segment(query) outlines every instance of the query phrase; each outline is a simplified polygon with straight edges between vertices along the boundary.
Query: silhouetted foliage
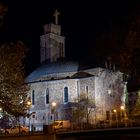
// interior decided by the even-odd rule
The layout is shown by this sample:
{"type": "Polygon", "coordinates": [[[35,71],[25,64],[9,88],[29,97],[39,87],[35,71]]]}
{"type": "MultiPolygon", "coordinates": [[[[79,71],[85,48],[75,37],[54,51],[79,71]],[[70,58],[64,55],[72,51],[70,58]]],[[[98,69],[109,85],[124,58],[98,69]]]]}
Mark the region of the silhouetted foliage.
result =
{"type": "Polygon", "coordinates": [[[9,44],[5,44],[0,47],[0,87],[0,105],[4,111],[16,117],[22,116],[26,112],[27,106],[27,92],[29,88],[28,86],[24,84],[25,77],[24,74],[24,67],[22,63],[22,61],[25,56],[25,52],[26,50],[24,44],[20,41],[16,42],[18,43],[12,44],[14,43],[9,44]]]}
{"type": "MultiPolygon", "coordinates": [[[[139,64],[140,60],[140,39],[139,41],[140,35],[140,15],[137,11],[137,13],[134,13],[131,17],[126,23],[125,25],[119,26],[116,28],[117,27],[112,27],[112,30],[104,35],[101,39],[96,42],[97,47],[94,47],[94,49],[92,51],[95,56],[99,59],[103,61],[104,61],[104,66],[112,70],[115,65],[115,69],[119,70],[124,73],[128,75],[130,75],[131,78],[136,80],[140,79],[140,74],[139,75],[140,68],[139,64]]],[[[140,80],[139,81],[139,86],[140,84],[140,80]]]]}

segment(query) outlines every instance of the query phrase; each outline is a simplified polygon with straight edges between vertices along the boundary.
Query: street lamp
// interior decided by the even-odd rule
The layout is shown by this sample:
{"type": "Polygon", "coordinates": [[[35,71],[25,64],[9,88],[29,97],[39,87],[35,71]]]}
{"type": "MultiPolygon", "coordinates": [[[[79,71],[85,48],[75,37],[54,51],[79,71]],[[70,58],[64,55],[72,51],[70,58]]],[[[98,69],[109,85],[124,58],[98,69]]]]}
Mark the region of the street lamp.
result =
{"type": "Polygon", "coordinates": [[[52,108],[54,116],[54,123],[55,121],[55,116],[56,106],[56,102],[52,102],[52,108]]]}
{"type": "Polygon", "coordinates": [[[116,124],[118,128],[118,119],[117,110],[115,109],[113,109],[113,111],[115,114],[116,124]]]}
{"type": "Polygon", "coordinates": [[[117,112],[115,108],[113,111],[115,114],[117,112]]]}
{"type": "Polygon", "coordinates": [[[119,107],[122,109],[120,110],[124,110],[124,106],[119,107]]]}
{"type": "Polygon", "coordinates": [[[108,89],[107,94],[108,92],[109,98],[108,99],[109,103],[108,101],[109,105],[109,119],[108,117],[109,122],[109,126],[112,126],[112,110],[111,112],[112,109],[111,102],[112,104],[111,100],[112,102],[111,97],[111,93],[112,93],[111,89],[108,89]]]}
{"type": "Polygon", "coordinates": [[[52,102],[52,106],[55,107],[56,107],[56,102],[52,102]]]}
{"type": "Polygon", "coordinates": [[[0,106],[0,120],[2,117],[2,108],[0,106]]]}
{"type": "MultiPolygon", "coordinates": [[[[56,106],[57,105],[56,102],[53,101],[51,105],[52,105],[52,111],[54,115],[54,122],[55,124],[55,118],[56,106]]],[[[56,140],[55,127],[55,125],[53,123],[53,140],[56,140]]]]}
{"type": "Polygon", "coordinates": [[[30,102],[32,101],[27,101],[28,112],[29,124],[29,132],[30,130],[30,108],[32,103],[30,102]]]}
{"type": "Polygon", "coordinates": [[[125,107],[123,106],[120,107],[121,113],[121,122],[124,123],[124,111],[125,107]]]}

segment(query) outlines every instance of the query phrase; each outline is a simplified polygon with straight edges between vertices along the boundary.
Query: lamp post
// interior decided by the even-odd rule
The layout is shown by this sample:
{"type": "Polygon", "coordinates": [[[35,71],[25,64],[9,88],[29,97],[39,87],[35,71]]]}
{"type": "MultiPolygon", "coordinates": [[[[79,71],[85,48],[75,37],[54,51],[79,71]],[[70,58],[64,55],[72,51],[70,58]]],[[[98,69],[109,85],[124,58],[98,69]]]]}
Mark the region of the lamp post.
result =
{"type": "Polygon", "coordinates": [[[111,128],[112,124],[112,100],[111,96],[112,94],[112,90],[110,89],[108,89],[108,93],[109,97],[108,99],[109,103],[108,101],[109,107],[109,125],[111,128]]]}
{"type": "Polygon", "coordinates": [[[52,106],[54,117],[54,123],[55,121],[55,116],[56,106],[56,102],[52,102],[52,106]]]}
{"type": "Polygon", "coordinates": [[[30,113],[31,101],[27,101],[28,111],[29,124],[29,132],[30,130],[30,113]]]}
{"type": "Polygon", "coordinates": [[[115,113],[116,125],[118,128],[118,119],[117,110],[115,109],[112,111],[115,113]]]}
{"type": "Polygon", "coordinates": [[[123,106],[120,107],[121,113],[121,122],[124,126],[124,111],[125,107],[123,106]]]}
{"type": "Polygon", "coordinates": [[[0,106],[0,120],[2,117],[2,108],[0,106]]]}
{"type": "MultiPolygon", "coordinates": [[[[54,124],[55,122],[55,118],[56,106],[57,105],[56,102],[53,101],[51,105],[52,105],[52,109],[54,116],[54,124]]],[[[54,130],[53,140],[56,140],[55,130],[54,126],[55,127],[53,124],[53,132],[54,130]]]]}

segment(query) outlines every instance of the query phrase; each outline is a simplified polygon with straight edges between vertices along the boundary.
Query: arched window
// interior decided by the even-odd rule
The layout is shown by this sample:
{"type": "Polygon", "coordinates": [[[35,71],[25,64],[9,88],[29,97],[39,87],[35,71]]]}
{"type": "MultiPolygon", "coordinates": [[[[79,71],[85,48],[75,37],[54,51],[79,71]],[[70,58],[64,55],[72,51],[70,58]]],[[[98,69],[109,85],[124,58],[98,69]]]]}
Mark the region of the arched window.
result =
{"type": "Polygon", "coordinates": [[[67,103],[68,101],[68,87],[65,87],[64,90],[64,103],[67,103]]]}
{"type": "Polygon", "coordinates": [[[33,89],[32,94],[32,105],[34,105],[35,101],[35,91],[33,89]]]}
{"type": "Polygon", "coordinates": [[[46,104],[49,104],[49,89],[47,87],[46,92],[46,104]]]}
{"type": "Polygon", "coordinates": [[[88,95],[88,86],[86,86],[86,92],[88,95]]]}

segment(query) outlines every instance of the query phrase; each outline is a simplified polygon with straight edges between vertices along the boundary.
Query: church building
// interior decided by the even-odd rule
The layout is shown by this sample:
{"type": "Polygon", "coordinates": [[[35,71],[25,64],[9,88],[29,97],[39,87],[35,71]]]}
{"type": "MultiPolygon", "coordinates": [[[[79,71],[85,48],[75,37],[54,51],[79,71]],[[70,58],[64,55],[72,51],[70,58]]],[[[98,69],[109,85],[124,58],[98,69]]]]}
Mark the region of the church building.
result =
{"type": "Polygon", "coordinates": [[[94,125],[100,122],[105,122],[112,123],[117,120],[114,116],[119,116],[120,109],[121,105],[125,107],[125,96],[126,84],[123,80],[123,73],[116,70],[112,70],[105,68],[98,67],[92,68],[85,67],[78,62],[65,60],[65,37],[61,35],[61,27],[58,23],[58,18],[59,12],[55,10],[55,23],[52,23],[44,25],[44,34],[40,38],[40,60],[41,66],[32,72],[26,79],[26,83],[30,86],[29,97],[31,101],[31,105],[28,112],[31,116],[27,118],[25,124],[28,126],[34,126],[35,130],[42,130],[44,125],[48,125],[52,123],[57,120],[69,120],[73,124],[82,124],[86,123],[94,125]]]}

